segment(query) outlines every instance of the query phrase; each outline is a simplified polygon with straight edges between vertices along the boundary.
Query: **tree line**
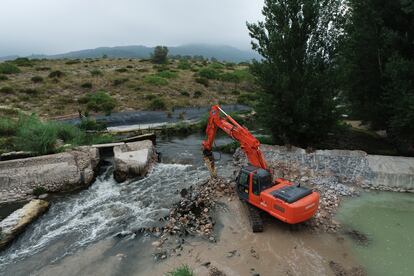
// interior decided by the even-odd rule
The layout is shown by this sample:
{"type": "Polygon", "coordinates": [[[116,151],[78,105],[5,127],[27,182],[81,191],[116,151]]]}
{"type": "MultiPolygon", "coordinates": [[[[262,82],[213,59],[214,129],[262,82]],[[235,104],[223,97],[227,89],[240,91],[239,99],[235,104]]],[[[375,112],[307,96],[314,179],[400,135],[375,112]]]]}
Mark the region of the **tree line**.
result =
{"type": "Polygon", "coordinates": [[[413,150],[414,132],[414,0],[266,0],[262,12],[265,20],[255,23],[246,23],[252,40],[252,48],[262,55],[263,60],[253,62],[251,69],[262,89],[258,111],[262,120],[273,135],[276,142],[306,146],[310,146],[324,139],[340,125],[345,115],[362,121],[367,124],[374,130],[386,130],[388,138],[401,148],[413,150]]]}

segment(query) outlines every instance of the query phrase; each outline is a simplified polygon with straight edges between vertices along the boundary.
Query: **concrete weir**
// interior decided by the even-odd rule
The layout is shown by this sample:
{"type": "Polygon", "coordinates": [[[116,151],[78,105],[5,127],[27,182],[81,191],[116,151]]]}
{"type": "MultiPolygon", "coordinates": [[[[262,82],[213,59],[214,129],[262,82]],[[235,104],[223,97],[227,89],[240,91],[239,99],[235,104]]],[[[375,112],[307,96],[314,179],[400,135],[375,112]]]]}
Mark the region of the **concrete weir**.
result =
{"type": "Polygon", "coordinates": [[[99,153],[98,149],[90,147],[78,147],[72,151],[36,157],[6,161],[0,162],[0,203],[12,202],[19,200],[27,200],[33,198],[33,193],[46,192],[57,192],[70,191],[87,186],[93,181],[95,173],[94,171],[99,163],[99,153]]]}

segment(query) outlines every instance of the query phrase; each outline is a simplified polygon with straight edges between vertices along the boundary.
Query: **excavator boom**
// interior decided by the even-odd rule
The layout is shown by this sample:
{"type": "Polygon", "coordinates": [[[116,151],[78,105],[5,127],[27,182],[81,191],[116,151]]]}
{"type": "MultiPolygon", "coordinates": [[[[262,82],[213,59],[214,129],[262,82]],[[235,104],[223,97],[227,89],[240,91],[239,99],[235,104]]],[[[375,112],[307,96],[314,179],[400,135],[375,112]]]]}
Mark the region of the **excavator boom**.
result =
{"type": "Polygon", "coordinates": [[[212,148],[216,133],[219,128],[229,135],[231,138],[240,143],[240,146],[246,155],[250,164],[256,167],[266,170],[267,166],[259,147],[260,143],[247,129],[239,124],[229,115],[225,112],[217,105],[211,107],[208,123],[206,130],[207,138],[202,144],[204,152],[207,156],[211,154],[212,148]],[[224,118],[219,115],[223,112],[224,118]]]}

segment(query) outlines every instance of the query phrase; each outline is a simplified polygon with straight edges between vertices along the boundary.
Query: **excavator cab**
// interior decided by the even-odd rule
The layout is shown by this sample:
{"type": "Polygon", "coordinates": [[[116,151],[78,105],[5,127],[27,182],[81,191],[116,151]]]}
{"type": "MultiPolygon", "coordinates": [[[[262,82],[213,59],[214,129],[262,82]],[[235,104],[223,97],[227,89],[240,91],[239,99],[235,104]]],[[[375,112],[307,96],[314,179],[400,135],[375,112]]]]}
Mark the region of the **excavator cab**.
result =
{"type": "Polygon", "coordinates": [[[251,193],[255,196],[259,196],[262,191],[267,189],[274,185],[271,174],[266,170],[249,165],[250,166],[244,166],[240,171],[236,181],[237,185],[237,192],[240,199],[247,201],[249,200],[249,194],[251,193]]]}

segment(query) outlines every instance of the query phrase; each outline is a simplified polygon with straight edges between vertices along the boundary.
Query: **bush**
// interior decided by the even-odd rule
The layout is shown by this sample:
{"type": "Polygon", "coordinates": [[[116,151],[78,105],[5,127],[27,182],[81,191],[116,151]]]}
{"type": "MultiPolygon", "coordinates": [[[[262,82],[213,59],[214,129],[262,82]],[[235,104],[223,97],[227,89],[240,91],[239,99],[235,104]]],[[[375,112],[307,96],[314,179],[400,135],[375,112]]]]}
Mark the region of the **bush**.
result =
{"type": "Polygon", "coordinates": [[[237,103],[241,104],[250,105],[255,101],[256,101],[258,96],[250,93],[251,94],[244,94],[240,95],[237,99],[237,103]]]}
{"type": "Polygon", "coordinates": [[[164,78],[171,79],[179,77],[177,76],[179,75],[175,72],[169,71],[170,70],[167,70],[163,71],[159,72],[158,71],[157,76],[164,78]]]}
{"type": "Polygon", "coordinates": [[[1,117],[3,118],[0,118],[0,135],[3,136],[10,136],[15,135],[15,134],[17,130],[17,123],[13,120],[9,118],[5,117],[1,117]]]}
{"type": "Polygon", "coordinates": [[[103,76],[103,72],[101,70],[95,69],[91,71],[90,72],[92,76],[103,76]]]}
{"type": "Polygon", "coordinates": [[[110,95],[103,91],[98,91],[94,93],[90,93],[83,97],[78,100],[80,104],[85,104],[87,109],[87,111],[104,112],[106,116],[107,115],[110,115],[112,111],[116,106],[116,100],[110,96],[110,95]]]}
{"type": "Polygon", "coordinates": [[[162,86],[168,85],[168,81],[165,79],[161,77],[154,75],[147,75],[149,76],[145,76],[144,81],[145,83],[153,85],[162,86]]]}
{"type": "Polygon", "coordinates": [[[189,93],[185,91],[182,91],[179,93],[183,96],[188,97],[191,95],[189,93]]]}
{"type": "Polygon", "coordinates": [[[48,192],[44,187],[42,187],[38,186],[40,187],[35,187],[33,190],[32,194],[35,196],[39,196],[48,192]]]}
{"type": "Polygon", "coordinates": [[[128,71],[128,69],[124,68],[119,68],[114,71],[121,73],[124,73],[128,71]]]}
{"type": "Polygon", "coordinates": [[[147,94],[149,95],[146,95],[145,94],[144,99],[148,100],[152,100],[156,98],[156,96],[151,94],[147,94]]]}
{"type": "Polygon", "coordinates": [[[37,71],[48,71],[52,69],[49,67],[38,67],[34,69],[37,71]]]}
{"type": "Polygon", "coordinates": [[[0,88],[0,93],[8,94],[12,94],[14,91],[15,90],[11,87],[5,86],[7,87],[4,87],[0,88]]]}
{"type": "Polygon", "coordinates": [[[200,91],[196,91],[193,96],[193,98],[198,98],[202,96],[202,92],[200,91]]]}
{"type": "Polygon", "coordinates": [[[49,74],[49,78],[59,78],[64,76],[64,73],[62,71],[56,70],[57,71],[53,71],[49,74]]]}
{"type": "Polygon", "coordinates": [[[38,83],[43,82],[43,77],[39,76],[35,76],[31,78],[31,81],[35,83],[38,83]]]}
{"type": "Polygon", "coordinates": [[[191,65],[188,60],[187,60],[181,59],[183,60],[180,60],[178,65],[177,68],[183,70],[189,70],[191,69],[191,65]]]}
{"type": "Polygon", "coordinates": [[[38,95],[39,93],[39,91],[35,89],[31,88],[25,88],[27,89],[22,89],[21,92],[29,95],[38,95]]]}
{"type": "Polygon", "coordinates": [[[224,69],[225,68],[224,65],[218,62],[214,62],[210,64],[209,67],[213,69],[220,70],[224,69]]]}
{"type": "Polygon", "coordinates": [[[152,110],[164,110],[166,109],[166,105],[165,101],[161,98],[155,97],[157,98],[152,99],[148,107],[152,110]]]}
{"type": "Polygon", "coordinates": [[[203,68],[198,71],[198,75],[203,78],[210,79],[218,79],[220,75],[220,73],[216,70],[212,68],[203,68]]]}
{"type": "Polygon", "coordinates": [[[25,67],[32,67],[33,65],[32,61],[30,59],[26,58],[16,58],[16,59],[12,61],[12,63],[18,66],[25,67]]]}
{"type": "Polygon", "coordinates": [[[127,65],[126,68],[131,69],[135,68],[131,65],[127,65]]]}
{"type": "Polygon", "coordinates": [[[90,82],[86,82],[82,84],[81,83],[81,88],[90,89],[93,87],[92,83],[90,82]]]}
{"type": "Polygon", "coordinates": [[[70,65],[77,64],[81,62],[79,59],[73,59],[75,60],[70,60],[65,63],[65,64],[70,65]]]}
{"type": "Polygon", "coordinates": [[[210,86],[209,85],[209,81],[208,79],[203,77],[198,77],[200,78],[196,78],[195,81],[200,84],[204,85],[206,87],[210,86]]]}
{"type": "Polygon", "coordinates": [[[16,74],[21,72],[21,70],[16,66],[10,63],[4,62],[6,63],[0,63],[0,74],[16,74]]]}
{"type": "Polygon", "coordinates": [[[5,81],[9,79],[8,77],[4,75],[0,75],[0,81],[5,81]]]}
{"type": "Polygon", "coordinates": [[[165,275],[170,276],[192,276],[196,275],[194,273],[189,266],[185,265],[181,265],[181,266],[177,268],[172,271],[169,272],[165,275]]]}
{"type": "Polygon", "coordinates": [[[83,130],[96,131],[101,131],[106,129],[106,124],[103,122],[97,122],[96,120],[88,118],[81,120],[80,125],[79,123],[78,127],[83,130]]]}
{"type": "Polygon", "coordinates": [[[127,78],[122,78],[120,79],[114,79],[112,82],[113,86],[118,86],[123,84],[127,82],[128,81],[130,80],[127,78]]]}

